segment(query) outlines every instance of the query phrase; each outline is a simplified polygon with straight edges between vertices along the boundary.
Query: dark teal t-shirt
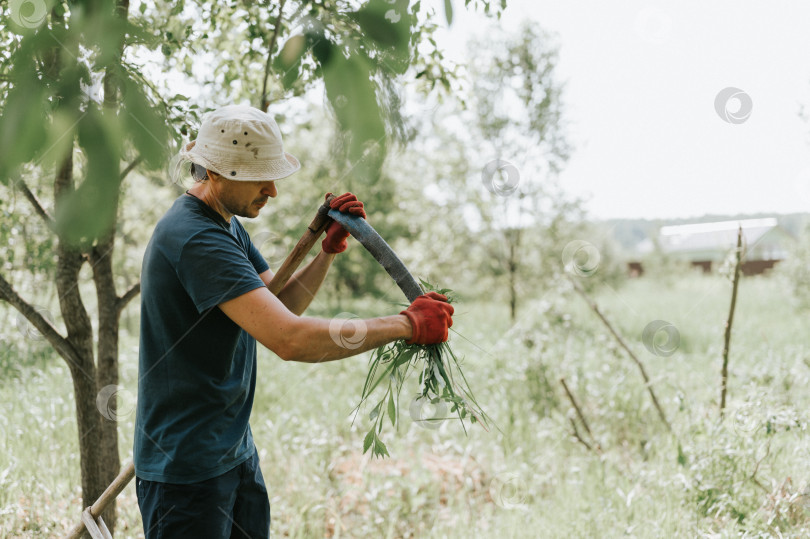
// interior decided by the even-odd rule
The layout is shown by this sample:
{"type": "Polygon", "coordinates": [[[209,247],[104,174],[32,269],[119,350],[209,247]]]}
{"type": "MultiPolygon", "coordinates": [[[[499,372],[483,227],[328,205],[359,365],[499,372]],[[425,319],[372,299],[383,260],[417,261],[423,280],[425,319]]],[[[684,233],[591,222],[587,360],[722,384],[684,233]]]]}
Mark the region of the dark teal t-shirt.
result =
{"type": "Polygon", "coordinates": [[[203,202],[189,195],[181,195],[159,221],[144,254],[141,279],[141,317],[137,411],[134,441],[134,460],[137,477],[147,480],[174,483],[198,482],[223,474],[251,457],[254,447],[249,423],[256,382],[256,341],[223,313],[217,305],[265,285],[259,276],[268,266],[237,219],[232,218],[230,223],[203,202]]]}

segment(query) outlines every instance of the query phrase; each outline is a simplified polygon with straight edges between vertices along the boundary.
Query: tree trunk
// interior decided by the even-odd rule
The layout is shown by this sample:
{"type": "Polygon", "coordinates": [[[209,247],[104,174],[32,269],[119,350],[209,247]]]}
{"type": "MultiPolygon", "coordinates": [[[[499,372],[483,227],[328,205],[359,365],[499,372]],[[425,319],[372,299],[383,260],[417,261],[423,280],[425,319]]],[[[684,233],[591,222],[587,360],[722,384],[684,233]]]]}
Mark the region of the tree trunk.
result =
{"type": "MultiPolygon", "coordinates": [[[[88,506],[102,493],[110,481],[118,472],[118,465],[113,470],[105,457],[109,454],[111,439],[105,436],[109,429],[102,426],[103,417],[96,403],[98,393],[97,372],[94,357],[93,331],[91,321],[81,297],[79,283],[79,273],[86,259],[85,255],[79,247],[69,244],[60,237],[57,248],[57,260],[56,283],[61,311],[67,331],[67,341],[75,352],[75,357],[68,361],[73,383],[77,420],[82,482],[83,505],[88,506]]],[[[54,196],[57,209],[65,195],[74,190],[72,149],[62,161],[54,182],[54,196]]],[[[111,438],[117,450],[117,434],[111,438]]],[[[108,525],[115,526],[112,517],[108,525]]]]}
{"type": "MultiPolygon", "coordinates": [[[[118,340],[120,313],[127,303],[139,293],[140,287],[137,283],[119,298],[116,293],[112,262],[116,225],[115,218],[94,245],[88,242],[74,245],[59,233],[56,251],[57,262],[55,280],[60,309],[67,333],[63,335],[29,303],[22,298],[0,273],[0,298],[16,308],[49,342],[68,365],[74,389],[80,459],[83,507],[89,506],[96,500],[119,473],[120,465],[117,428],[118,340]],[[87,261],[91,263],[98,304],[98,335],[95,341],[90,317],[83,302],[79,284],[80,271],[87,261]]],[[[71,138],[64,156],[58,161],[53,184],[55,215],[59,214],[68,196],[75,192],[76,186],[73,174],[73,155],[75,140],[71,138]]],[[[60,42],[42,56],[43,75],[57,86],[63,69],[70,68],[63,61],[63,48],[75,59],[79,54],[77,42],[70,41],[65,45],[60,42]]],[[[118,106],[115,74],[120,67],[124,43],[122,34],[116,55],[107,67],[104,80],[105,106],[109,114],[114,114],[118,106]]],[[[80,118],[76,102],[56,99],[57,112],[80,118]]],[[[53,231],[57,231],[53,221],[26,186],[27,198],[53,231]]],[[[60,3],[51,10],[52,28],[63,27],[65,22],[60,3]]],[[[111,533],[115,526],[115,506],[113,502],[102,515],[111,533]]],[[[124,172],[111,171],[116,188],[124,177],[141,160],[137,157],[124,172]]],[[[116,14],[126,21],[129,0],[117,0],[116,14]]],[[[118,201],[116,197],[114,216],[117,212],[118,201]]]]}
{"type": "Polygon", "coordinates": [[[511,322],[514,324],[516,320],[517,300],[518,293],[517,290],[518,269],[520,236],[520,229],[507,230],[506,236],[509,248],[509,257],[507,262],[508,266],[508,274],[510,301],[510,310],[511,322]]]}
{"type": "MultiPolygon", "coordinates": [[[[91,258],[99,308],[96,383],[99,392],[108,385],[117,388],[119,382],[118,353],[119,313],[117,306],[118,299],[115,290],[112,268],[112,253],[115,239],[111,234],[108,239],[99,243],[93,250],[91,258]]],[[[118,426],[117,391],[105,391],[99,403],[95,397],[92,401],[101,409],[100,429],[100,476],[105,488],[118,474],[120,467],[118,440],[118,426]]],[[[116,503],[114,499],[105,511],[102,516],[110,531],[114,532],[116,509],[116,503]]],[[[85,506],[96,499],[85,500],[85,506]]]]}
{"type": "MultiPolygon", "coordinates": [[[[83,507],[89,506],[97,499],[119,472],[120,464],[118,449],[116,391],[100,391],[107,386],[118,386],[118,335],[119,303],[114,287],[111,258],[114,241],[111,234],[90,251],[99,309],[98,362],[96,366],[92,324],[80,294],[79,273],[87,257],[82,250],[60,239],[58,244],[56,282],[61,311],[68,333],[66,339],[76,354],[74,358],[68,359],[74,389],[81,465],[83,507]]],[[[68,154],[63,161],[55,181],[55,196],[57,208],[63,195],[73,190],[72,155],[68,154]]],[[[112,503],[102,516],[110,531],[114,532],[116,504],[112,503]]]]}
{"type": "MultiPolygon", "coordinates": [[[[112,265],[117,219],[113,219],[106,234],[99,240],[90,254],[99,312],[98,326],[97,363],[96,379],[98,392],[108,388],[96,404],[103,409],[100,425],[100,438],[99,473],[105,487],[114,480],[120,469],[120,462],[118,442],[118,425],[117,390],[119,382],[118,346],[119,330],[119,299],[116,293],[112,265]]],[[[114,63],[107,67],[103,80],[104,98],[104,108],[113,113],[118,106],[118,87],[114,71],[120,63],[123,55],[123,40],[118,43],[114,63]]],[[[116,518],[116,500],[113,500],[101,516],[113,534],[116,518]]],[[[116,5],[116,14],[124,20],[128,17],[129,0],[117,0],[116,5]]],[[[116,195],[114,216],[117,215],[119,199],[116,195]]],[[[85,506],[95,500],[85,499],[85,506]]],[[[109,180],[119,182],[119,177],[109,180]]]]}

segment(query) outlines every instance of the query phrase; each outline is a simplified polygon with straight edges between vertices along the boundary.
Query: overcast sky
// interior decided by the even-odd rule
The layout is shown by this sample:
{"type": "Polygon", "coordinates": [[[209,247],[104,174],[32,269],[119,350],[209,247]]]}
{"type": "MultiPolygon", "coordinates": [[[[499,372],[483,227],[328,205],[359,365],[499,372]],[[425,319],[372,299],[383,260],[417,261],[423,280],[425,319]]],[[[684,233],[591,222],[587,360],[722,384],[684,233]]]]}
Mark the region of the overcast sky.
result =
{"type": "Polygon", "coordinates": [[[560,48],[559,78],[566,83],[565,101],[570,137],[576,149],[560,178],[567,192],[588,197],[587,207],[593,217],[685,217],[714,213],[810,211],[810,124],[799,117],[802,104],[810,108],[810,1],[792,1],[775,4],[758,1],[599,2],[591,1],[510,0],[500,23],[464,11],[463,0],[453,0],[456,14],[448,39],[440,40],[451,58],[464,59],[466,36],[490,23],[512,30],[527,16],[558,36],[560,48]],[[719,93],[730,86],[745,93],[719,109],[732,121],[722,119],[714,104],[719,93]],[[750,97],[750,115],[744,115],[750,97]]]}

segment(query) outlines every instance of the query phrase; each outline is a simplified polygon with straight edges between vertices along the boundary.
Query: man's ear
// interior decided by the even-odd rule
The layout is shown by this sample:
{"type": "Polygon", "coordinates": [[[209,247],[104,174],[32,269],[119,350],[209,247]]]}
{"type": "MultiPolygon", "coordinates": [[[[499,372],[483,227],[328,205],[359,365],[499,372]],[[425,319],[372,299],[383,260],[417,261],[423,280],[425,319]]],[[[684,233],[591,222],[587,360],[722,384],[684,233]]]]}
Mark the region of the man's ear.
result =
{"type": "Polygon", "coordinates": [[[221,177],[219,174],[211,170],[206,169],[208,179],[213,182],[218,181],[221,177]]]}

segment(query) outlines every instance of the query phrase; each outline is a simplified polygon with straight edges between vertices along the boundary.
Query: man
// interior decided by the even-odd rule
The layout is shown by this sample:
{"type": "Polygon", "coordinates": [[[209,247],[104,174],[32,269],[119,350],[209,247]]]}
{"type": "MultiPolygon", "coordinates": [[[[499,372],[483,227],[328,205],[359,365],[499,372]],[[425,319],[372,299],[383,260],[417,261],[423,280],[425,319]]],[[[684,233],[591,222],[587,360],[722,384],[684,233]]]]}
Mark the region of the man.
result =
{"type": "MultiPolygon", "coordinates": [[[[403,338],[421,345],[446,341],[454,310],[439,293],[419,297],[401,314],[365,320],[367,334],[360,347],[347,349],[329,335],[329,320],[300,317],[320,286],[336,254],[346,249],[348,234],[337,222],[330,223],[320,253],[291,279],[276,297],[265,287],[274,275],[235,216],[256,218],[264,205],[277,196],[276,181],[290,176],[301,167],[296,158],[284,152],[280,132],[273,118],[257,109],[244,106],[226,106],[205,116],[197,138],[180,153],[190,163],[196,182],[158,222],[144,255],[141,283],[141,321],[138,400],[134,447],[137,496],[147,538],[268,537],[270,521],[269,501],[249,423],[257,375],[256,340],[286,361],[318,362],[342,359],[403,338]]],[[[348,192],[333,201],[331,207],[366,218],[363,203],[348,192]]]]}

